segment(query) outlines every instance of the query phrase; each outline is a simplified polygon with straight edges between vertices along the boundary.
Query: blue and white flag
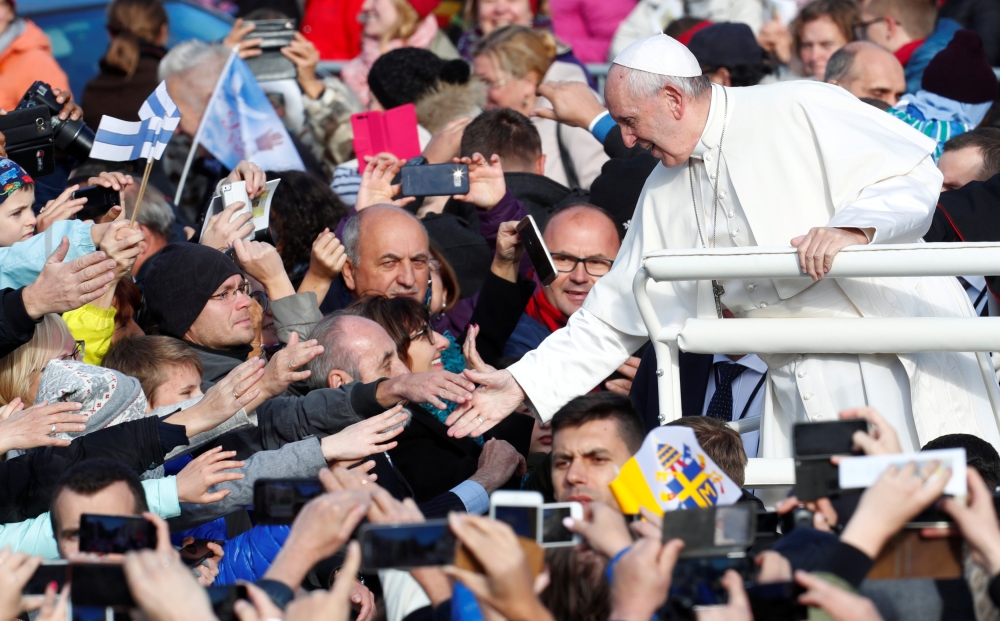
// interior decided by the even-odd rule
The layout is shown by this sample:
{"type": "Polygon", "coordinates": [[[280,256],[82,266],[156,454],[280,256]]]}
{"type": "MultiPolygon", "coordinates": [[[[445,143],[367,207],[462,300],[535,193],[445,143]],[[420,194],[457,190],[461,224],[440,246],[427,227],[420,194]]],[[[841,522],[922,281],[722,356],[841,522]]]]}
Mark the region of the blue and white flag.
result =
{"type": "Polygon", "coordinates": [[[139,112],[140,122],[127,122],[105,115],[101,120],[90,155],[92,158],[111,161],[129,161],[139,159],[160,159],[180,120],[180,115],[166,88],[166,82],[162,82],[143,104],[139,112]]]}
{"type": "Polygon", "coordinates": [[[195,142],[203,146],[228,168],[233,169],[242,160],[251,161],[265,170],[305,170],[303,163],[284,125],[252,73],[243,61],[233,52],[224,68],[202,119],[195,142]]]}

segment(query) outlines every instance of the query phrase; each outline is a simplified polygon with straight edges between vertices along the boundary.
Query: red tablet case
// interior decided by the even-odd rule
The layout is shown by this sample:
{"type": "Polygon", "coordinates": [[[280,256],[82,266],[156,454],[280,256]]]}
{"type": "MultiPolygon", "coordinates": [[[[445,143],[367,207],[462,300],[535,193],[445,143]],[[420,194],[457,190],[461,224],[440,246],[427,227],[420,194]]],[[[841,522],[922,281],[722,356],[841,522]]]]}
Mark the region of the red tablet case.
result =
{"type": "Polygon", "coordinates": [[[353,141],[354,150],[359,162],[359,173],[363,173],[366,166],[365,156],[373,156],[383,152],[389,152],[401,159],[409,159],[421,154],[417,131],[417,118],[414,104],[406,104],[383,112],[373,111],[358,113],[351,116],[351,122],[354,136],[353,141]]]}

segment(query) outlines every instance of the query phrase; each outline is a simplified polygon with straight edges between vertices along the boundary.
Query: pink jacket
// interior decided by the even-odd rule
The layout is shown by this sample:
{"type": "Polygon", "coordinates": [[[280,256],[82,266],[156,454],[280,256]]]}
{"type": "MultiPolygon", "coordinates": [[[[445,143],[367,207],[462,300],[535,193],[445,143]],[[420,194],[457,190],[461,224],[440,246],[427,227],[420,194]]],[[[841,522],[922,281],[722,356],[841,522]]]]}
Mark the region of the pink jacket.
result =
{"type": "Polygon", "coordinates": [[[636,6],[635,0],[550,0],[549,7],[556,37],[571,46],[574,54],[581,61],[587,63],[605,63],[612,38],[619,24],[636,6]]]}

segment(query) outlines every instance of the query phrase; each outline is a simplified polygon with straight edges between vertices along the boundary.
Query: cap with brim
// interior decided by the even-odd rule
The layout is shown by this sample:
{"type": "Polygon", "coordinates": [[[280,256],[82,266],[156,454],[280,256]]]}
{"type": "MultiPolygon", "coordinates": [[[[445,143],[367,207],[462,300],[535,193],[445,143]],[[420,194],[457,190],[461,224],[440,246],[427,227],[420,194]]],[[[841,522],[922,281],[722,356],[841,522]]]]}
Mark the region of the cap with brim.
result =
{"type": "Polygon", "coordinates": [[[701,65],[688,48],[674,38],[664,34],[660,34],[638,40],[626,47],[614,60],[614,64],[659,75],[678,77],[696,77],[702,75],[701,65]]]}

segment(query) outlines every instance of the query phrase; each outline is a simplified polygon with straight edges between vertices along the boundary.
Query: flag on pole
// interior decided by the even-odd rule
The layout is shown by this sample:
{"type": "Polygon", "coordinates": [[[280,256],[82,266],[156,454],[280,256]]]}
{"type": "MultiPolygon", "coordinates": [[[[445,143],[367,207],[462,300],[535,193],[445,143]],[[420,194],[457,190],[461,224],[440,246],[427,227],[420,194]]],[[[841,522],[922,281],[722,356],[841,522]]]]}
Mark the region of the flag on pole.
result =
{"type": "Polygon", "coordinates": [[[255,163],[265,170],[306,170],[287,130],[249,68],[234,52],[225,66],[202,119],[195,142],[203,146],[227,168],[232,169],[243,159],[255,163]]]}
{"type": "Polygon", "coordinates": [[[168,94],[165,82],[161,82],[157,88],[142,105],[139,112],[140,122],[128,122],[105,115],[101,120],[90,155],[91,158],[113,161],[129,161],[139,159],[160,159],[180,120],[180,115],[176,106],[168,94]]]}
{"type": "Polygon", "coordinates": [[[665,511],[733,504],[742,497],[742,491],[701,448],[692,429],[686,427],[662,426],[651,431],[646,437],[639,451],[625,463],[610,487],[623,513],[638,514],[640,506],[662,515],[665,511]]]}

